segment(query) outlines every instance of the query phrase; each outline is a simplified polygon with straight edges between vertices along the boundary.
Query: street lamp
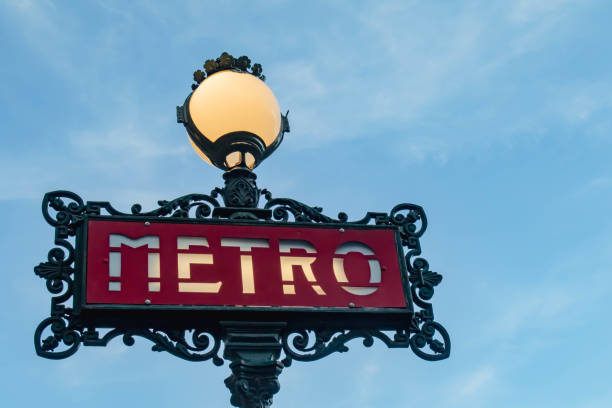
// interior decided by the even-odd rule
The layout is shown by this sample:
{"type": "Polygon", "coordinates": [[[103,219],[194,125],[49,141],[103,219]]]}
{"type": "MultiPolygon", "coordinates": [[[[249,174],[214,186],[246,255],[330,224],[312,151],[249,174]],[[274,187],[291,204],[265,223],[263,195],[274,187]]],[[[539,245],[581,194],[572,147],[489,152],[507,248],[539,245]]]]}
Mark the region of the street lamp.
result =
{"type": "Polygon", "coordinates": [[[215,60],[207,60],[204,65],[205,72],[200,69],[193,73],[196,84],[192,85],[193,92],[186,98],[185,103],[177,108],[177,121],[184,124],[192,147],[207,163],[226,171],[224,175],[226,186],[222,193],[226,207],[256,207],[259,196],[259,192],[254,181],[256,177],[252,170],[256,167],[279,146],[283,139],[284,133],[289,131],[289,124],[287,114],[281,114],[277,100],[270,88],[264,82],[265,78],[260,64],[251,65],[250,59],[245,56],[237,58],[225,53],[215,60]]]}
{"type": "Polygon", "coordinates": [[[80,346],[104,346],[119,336],[127,346],[133,345],[135,335],[152,341],[154,351],[165,351],[189,361],[211,361],[218,366],[230,360],[231,375],[224,381],[231,393],[230,404],[243,408],[268,408],[279,389],[278,375],[294,361],[315,361],[333,353],[348,351],[347,343],[359,338],[369,348],[376,338],[390,348],[409,348],[419,357],[433,362],[450,356],[450,336],[435,319],[431,299],[443,276],[429,269],[429,262],[421,256],[420,238],[428,227],[424,208],[411,203],[400,203],[387,212],[367,212],[363,218],[351,221],[343,211],[334,218],[323,213],[322,207],[313,207],[291,198],[273,198],[271,192],[257,188],[254,169],[279,146],[289,127],[286,113],[281,115],[277,100],[264,81],[261,65],[223,53],[218,59],[205,61],[204,70],[195,71],[191,94],[177,110],[177,120],[185,126],[191,145],[205,161],[224,171],[225,186],[208,194],[196,193],[158,202],[159,207],[144,213],[139,203],[132,206],[130,214],[119,211],[106,201],[85,201],[75,193],[63,189],[46,193],[42,201],[43,218],[55,229],[55,246],[34,270],[51,292],[51,313],[34,330],[34,347],[40,357],[60,360],[76,353],[80,346]],[[258,203],[262,192],[266,202],[261,208],[258,203]]]}

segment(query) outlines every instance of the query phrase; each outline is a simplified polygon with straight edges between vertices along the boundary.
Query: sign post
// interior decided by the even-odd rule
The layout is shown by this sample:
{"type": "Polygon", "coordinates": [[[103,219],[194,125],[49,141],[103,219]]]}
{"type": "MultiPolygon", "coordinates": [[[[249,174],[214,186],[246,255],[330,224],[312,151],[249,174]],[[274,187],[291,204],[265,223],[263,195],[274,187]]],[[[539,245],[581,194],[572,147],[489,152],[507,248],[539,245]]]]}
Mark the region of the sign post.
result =
{"type": "MultiPolygon", "coordinates": [[[[56,360],[73,355],[82,346],[104,346],[120,335],[127,346],[133,345],[135,335],[152,341],[154,351],[165,351],[189,361],[210,360],[218,366],[228,359],[232,374],[224,382],[231,392],[231,404],[238,407],[269,407],[279,387],[278,375],[294,361],[314,361],[335,352],[348,351],[347,342],[359,338],[369,348],[377,338],[390,348],[408,348],[425,360],[442,360],[450,355],[450,338],[444,327],[435,321],[431,299],[443,276],[430,270],[427,261],[421,257],[420,238],[428,225],[424,210],[416,204],[399,204],[387,213],[369,211],[361,220],[349,221],[344,212],[332,219],[320,209],[292,199],[273,198],[271,192],[258,189],[252,168],[278,146],[279,141],[267,145],[254,133],[233,131],[208,146],[202,139],[188,108],[198,86],[179,111],[179,121],[184,122],[194,146],[211,163],[225,169],[225,188],[215,188],[211,194],[191,194],[169,201],[160,201],[158,208],[144,213],[137,203],[128,214],[118,211],[109,202],[87,201],[69,191],[49,191],[42,200],[43,218],[55,229],[55,247],[50,250],[46,261],[34,268],[37,275],[45,279],[51,297],[51,314],[36,327],[34,338],[37,355],[56,360]],[[240,156],[232,166],[230,155],[240,156]],[[266,200],[262,208],[258,206],[261,196],[266,200]]],[[[246,61],[220,56],[208,77],[221,71],[223,64],[235,71],[248,66],[246,61]]],[[[289,129],[287,117],[279,114],[278,138],[289,129]]],[[[261,83],[261,67],[255,64],[251,73],[261,83]]]]}

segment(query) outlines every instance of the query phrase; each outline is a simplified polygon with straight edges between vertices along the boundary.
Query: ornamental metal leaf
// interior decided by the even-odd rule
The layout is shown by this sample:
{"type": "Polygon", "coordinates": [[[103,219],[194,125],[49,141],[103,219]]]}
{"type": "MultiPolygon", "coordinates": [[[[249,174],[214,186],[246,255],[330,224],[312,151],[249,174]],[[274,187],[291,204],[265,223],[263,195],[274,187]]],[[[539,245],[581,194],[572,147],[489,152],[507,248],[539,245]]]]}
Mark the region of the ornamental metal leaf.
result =
{"type": "Polygon", "coordinates": [[[236,58],[224,51],[218,58],[206,60],[203,65],[204,71],[199,69],[194,72],[193,78],[196,83],[191,86],[193,91],[209,76],[217,72],[225,70],[230,70],[248,73],[264,81],[266,79],[262,72],[262,64],[256,63],[251,66],[251,61],[247,56],[243,56],[236,58]]]}

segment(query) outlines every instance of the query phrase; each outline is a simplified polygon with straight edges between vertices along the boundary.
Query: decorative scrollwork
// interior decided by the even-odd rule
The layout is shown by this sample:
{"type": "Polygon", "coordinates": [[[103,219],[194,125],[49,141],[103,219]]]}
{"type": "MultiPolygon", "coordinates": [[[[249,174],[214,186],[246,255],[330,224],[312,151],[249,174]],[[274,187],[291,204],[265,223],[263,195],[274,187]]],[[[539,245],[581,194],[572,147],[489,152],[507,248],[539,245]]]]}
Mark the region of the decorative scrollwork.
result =
{"type": "Polygon", "coordinates": [[[77,229],[85,215],[101,215],[102,211],[113,216],[134,216],[163,217],[167,216],[185,218],[192,216],[197,219],[209,217],[212,213],[212,209],[220,206],[216,198],[202,194],[189,194],[170,201],[158,201],[159,208],[143,213],[140,204],[133,204],[130,214],[117,211],[110,203],[103,201],[89,201],[85,203],[78,195],[70,191],[60,190],[45,194],[42,204],[42,211],[44,219],[55,228],[55,242],[57,246],[49,251],[46,262],[42,262],[34,268],[35,274],[46,280],[46,288],[52,295],[50,316],[42,321],[35,331],[34,339],[36,354],[51,359],[62,359],[70,356],[78,350],[81,344],[88,346],[104,346],[112,339],[122,334],[125,345],[134,345],[134,335],[146,338],[154,343],[153,351],[166,351],[181,358],[191,361],[202,361],[210,359],[217,365],[223,364],[223,360],[218,356],[221,341],[218,333],[213,333],[205,329],[194,329],[188,342],[186,330],[132,329],[115,328],[100,338],[97,331],[93,328],[86,329],[72,309],[63,304],[73,296],[75,248],[69,240],[76,235],[77,229]]]}
{"type": "MultiPolygon", "coordinates": [[[[62,304],[72,296],[73,286],[72,276],[74,272],[73,264],[74,260],[74,247],[68,239],[76,233],[75,229],[81,219],[85,207],[81,198],[74,193],[66,191],[58,191],[45,194],[42,205],[43,216],[48,223],[55,227],[55,236],[54,243],[58,246],[48,251],[47,260],[34,268],[35,274],[46,280],[46,286],[49,292],[55,295],[51,300],[51,315],[55,318],[64,314],[66,308],[62,304]],[[53,214],[49,210],[57,211],[53,214]]],[[[56,318],[54,327],[57,328],[59,323],[56,318]]]]}
{"type": "Polygon", "coordinates": [[[393,334],[377,330],[301,330],[283,333],[282,344],[286,357],[283,361],[285,366],[291,365],[292,360],[303,361],[312,361],[320,359],[336,352],[345,352],[349,350],[347,343],[352,340],[361,338],[364,347],[372,347],[375,338],[379,339],[389,348],[411,348],[416,355],[423,359],[431,361],[445,359],[450,355],[450,338],[446,330],[437,322],[427,321],[419,328],[420,317],[415,316],[410,327],[404,330],[398,330],[393,334]],[[432,353],[422,350],[427,344],[432,353]],[[442,340],[434,339],[435,334],[440,334],[442,340]]]}
{"type": "Polygon", "coordinates": [[[374,343],[374,339],[377,338],[390,348],[405,348],[410,347],[410,331],[418,328],[415,321],[413,326],[406,330],[397,330],[392,338],[389,334],[382,331],[376,330],[301,330],[284,333],[282,340],[283,350],[287,358],[282,362],[286,365],[290,365],[292,360],[305,361],[312,361],[320,359],[335,352],[345,352],[349,350],[347,343],[352,340],[362,338],[362,342],[365,347],[371,347],[374,343]]]}
{"type": "Polygon", "coordinates": [[[86,330],[81,326],[69,323],[70,318],[54,316],[46,319],[41,322],[35,332],[35,348],[38,355],[51,359],[61,359],[69,357],[76,352],[81,344],[88,346],[106,346],[114,338],[121,336],[125,345],[130,346],[135,344],[134,336],[143,337],[153,342],[152,351],[165,351],[189,361],[203,361],[211,359],[215,365],[223,365],[223,359],[218,356],[221,344],[219,333],[211,333],[204,329],[193,329],[190,337],[191,341],[187,341],[187,330],[169,330],[117,328],[110,331],[100,338],[98,330],[90,328],[86,330]],[[51,329],[51,334],[43,339],[43,332],[47,329],[51,329]],[[62,343],[69,348],[63,350],[56,350],[62,343]]]}
{"type": "Polygon", "coordinates": [[[183,359],[190,361],[203,361],[212,359],[213,363],[218,366],[223,365],[223,359],[218,356],[221,344],[221,340],[219,334],[215,332],[210,332],[205,329],[193,329],[190,336],[187,335],[188,330],[169,330],[118,328],[110,331],[100,338],[99,333],[95,330],[87,330],[83,335],[83,344],[87,346],[105,346],[113,339],[119,336],[122,336],[123,343],[128,346],[133,346],[135,342],[134,336],[138,336],[149,340],[154,343],[151,350],[159,352],[165,351],[183,359]],[[186,340],[190,337],[191,341],[186,340]]]}
{"type": "Polygon", "coordinates": [[[81,222],[83,215],[101,215],[103,210],[109,215],[118,216],[176,217],[181,218],[190,218],[194,208],[193,218],[202,219],[210,216],[213,208],[220,207],[219,203],[213,196],[204,194],[188,194],[170,201],[164,200],[158,201],[159,208],[143,213],[141,204],[132,205],[130,214],[116,210],[108,201],[89,201],[84,204],[82,199],[74,193],[62,190],[45,193],[42,206],[43,215],[46,221],[53,227],[66,227],[59,231],[66,237],[75,235],[75,227],[81,222]],[[53,209],[57,211],[54,217],[48,210],[53,209]],[[63,202],[68,199],[73,201],[67,205],[63,202]]]}
{"type": "Polygon", "coordinates": [[[52,316],[43,320],[38,326],[35,331],[34,338],[36,352],[39,356],[51,359],[61,359],[66,358],[76,353],[80,345],[81,339],[81,333],[73,328],[66,316],[52,316]],[[68,349],[56,351],[57,347],[63,343],[68,349]],[[49,328],[52,333],[43,339],[43,334],[49,328]]]}
{"type": "Polygon", "coordinates": [[[112,207],[111,203],[105,202],[87,202],[87,206],[88,214],[94,214],[99,215],[102,210],[106,210],[108,214],[113,215],[125,216],[130,215],[134,216],[163,217],[168,216],[182,218],[190,218],[191,210],[195,208],[195,212],[192,218],[201,219],[209,217],[212,213],[212,209],[220,206],[219,202],[210,195],[200,194],[189,194],[170,201],[164,200],[158,201],[159,208],[146,212],[142,212],[142,206],[139,204],[132,205],[130,214],[121,212],[112,207]]]}
{"type": "Polygon", "coordinates": [[[424,320],[417,313],[417,319],[424,321],[419,331],[412,335],[410,339],[410,345],[412,350],[416,355],[425,360],[432,361],[441,360],[450,357],[450,336],[444,327],[440,324],[430,319],[424,320]],[[432,352],[431,353],[421,350],[427,345],[432,352]],[[439,340],[434,338],[435,334],[439,334],[442,340],[439,340]]]}
{"type": "MultiPolygon", "coordinates": [[[[80,216],[85,212],[85,206],[82,199],[76,194],[72,192],[63,190],[60,190],[47,193],[43,196],[42,208],[43,216],[48,223],[52,226],[57,227],[63,226],[68,227],[72,227],[80,221],[80,216]],[[50,208],[57,211],[53,216],[49,211],[50,208]],[[68,204],[65,204],[65,200],[70,200],[68,204]]],[[[68,231],[73,232],[72,228],[68,231]]]]}
{"type": "Polygon", "coordinates": [[[375,225],[394,225],[399,226],[403,244],[410,247],[414,246],[417,239],[424,233],[427,226],[427,221],[424,210],[420,206],[412,204],[401,204],[394,207],[389,214],[378,212],[368,212],[362,219],[354,221],[348,221],[348,217],[346,213],[340,212],[335,219],[324,214],[322,207],[312,207],[293,199],[285,198],[273,198],[271,193],[265,189],[262,192],[267,201],[264,208],[272,210],[272,217],[274,221],[281,222],[290,222],[290,216],[294,222],[327,223],[343,223],[359,225],[365,225],[369,224],[373,221],[375,225]],[[420,226],[417,226],[417,222],[420,222],[420,226]]]}
{"type": "MultiPolygon", "coordinates": [[[[170,201],[158,201],[159,208],[146,212],[137,204],[133,205],[130,213],[119,212],[106,201],[84,201],[74,193],[62,190],[46,193],[43,199],[42,210],[45,220],[55,228],[55,247],[48,252],[47,261],[35,266],[35,273],[46,281],[47,288],[54,296],[51,300],[51,316],[41,322],[35,332],[35,351],[43,357],[55,359],[68,357],[76,352],[80,345],[104,346],[115,337],[122,336],[125,344],[134,345],[134,335],[146,338],[154,343],[153,350],[167,352],[190,361],[201,361],[210,359],[219,366],[223,361],[218,355],[221,342],[221,334],[205,329],[194,329],[189,342],[186,330],[137,329],[115,328],[100,338],[94,327],[85,329],[71,309],[63,304],[73,296],[73,284],[75,249],[69,239],[74,236],[85,215],[101,215],[103,211],[112,216],[174,217],[203,219],[211,216],[213,209],[222,208],[216,198],[220,193],[223,197],[233,190],[226,185],[226,189],[214,189],[211,195],[189,194],[170,201]],[[43,339],[43,332],[52,333],[43,339]]],[[[389,213],[369,212],[361,219],[351,222],[343,211],[334,218],[325,215],[322,208],[309,206],[296,200],[285,198],[272,198],[272,194],[265,189],[256,191],[267,199],[263,210],[271,211],[272,222],[285,223],[289,222],[364,225],[388,225],[398,227],[401,243],[406,250],[404,255],[413,306],[418,307],[403,329],[392,334],[377,330],[314,330],[285,331],[282,336],[282,346],[286,356],[284,363],[289,366],[292,360],[307,361],[317,360],[335,352],[345,352],[349,341],[361,338],[365,347],[370,347],[376,338],[391,348],[411,348],[417,356],[427,360],[441,360],[450,355],[450,338],[445,328],[434,320],[433,306],[430,301],[434,294],[434,289],[442,280],[442,275],[430,270],[428,261],[421,257],[420,239],[427,227],[427,218],[422,207],[412,204],[398,204],[389,213]]],[[[228,216],[228,222],[240,220],[257,220],[259,209],[249,207],[244,198],[236,196],[244,207],[228,216]]],[[[238,185],[236,195],[244,188],[238,185]]],[[[253,181],[251,189],[258,189],[253,181]]]]}
{"type": "Polygon", "coordinates": [[[267,209],[272,209],[272,219],[281,222],[288,222],[290,213],[295,221],[296,222],[334,223],[342,222],[340,220],[336,220],[322,214],[322,207],[310,207],[298,201],[292,199],[282,198],[273,199],[269,196],[269,192],[266,192],[266,197],[268,200],[264,208],[267,209]]]}

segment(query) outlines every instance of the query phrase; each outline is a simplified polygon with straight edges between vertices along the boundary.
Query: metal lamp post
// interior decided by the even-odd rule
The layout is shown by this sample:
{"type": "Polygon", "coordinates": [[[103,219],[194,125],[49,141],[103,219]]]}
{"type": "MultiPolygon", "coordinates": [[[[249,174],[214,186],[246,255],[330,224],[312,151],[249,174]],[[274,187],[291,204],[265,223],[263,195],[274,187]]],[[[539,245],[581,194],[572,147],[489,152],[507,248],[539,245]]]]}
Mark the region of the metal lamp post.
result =
{"type": "Polygon", "coordinates": [[[193,91],[177,110],[177,120],[185,126],[191,145],[204,160],[224,171],[225,187],[215,189],[209,194],[189,194],[170,201],[160,200],[156,209],[144,213],[139,203],[132,206],[130,214],[119,211],[106,201],[86,201],[71,191],[60,190],[46,193],[41,206],[44,219],[55,229],[55,247],[50,250],[46,260],[34,268],[52,294],[50,316],[41,321],[34,333],[35,350],[40,357],[58,360],[73,355],[82,346],[105,346],[119,335],[127,346],[133,345],[135,335],[153,341],[153,351],[164,351],[189,361],[211,360],[217,366],[228,360],[232,374],[224,381],[231,393],[231,405],[246,408],[271,407],[273,395],[280,390],[278,375],[294,361],[313,361],[348,349],[347,343],[358,338],[369,348],[376,338],[390,348],[409,348],[420,358],[431,361],[445,359],[450,355],[450,337],[442,325],[435,321],[431,299],[443,276],[430,270],[428,261],[421,257],[420,238],[428,227],[424,209],[414,204],[398,204],[388,212],[367,212],[362,219],[351,221],[341,212],[334,218],[324,214],[322,209],[288,198],[273,198],[269,191],[257,187],[253,170],[278,147],[289,128],[287,116],[282,114],[272,91],[265,85],[261,65],[223,53],[217,60],[208,60],[194,75],[193,91]],[[266,205],[258,206],[263,196],[266,205]]]}
{"type": "MultiPolygon", "coordinates": [[[[281,114],[278,103],[272,91],[264,82],[261,64],[252,64],[247,56],[236,58],[224,52],[218,59],[205,61],[205,72],[199,70],[194,73],[193,91],[186,99],[184,105],[177,107],[177,121],[184,124],[193,148],[208,163],[224,171],[225,188],[214,190],[222,196],[226,208],[215,208],[212,214],[235,219],[270,219],[272,210],[257,209],[260,195],[253,170],[279,146],[289,128],[288,116],[281,114]]],[[[279,360],[281,352],[281,332],[287,324],[275,322],[221,322],[224,329],[224,358],[231,361],[232,375],[224,381],[231,393],[231,404],[238,407],[266,407],[272,405],[272,397],[280,388],[278,377],[284,366],[279,360]]]]}

